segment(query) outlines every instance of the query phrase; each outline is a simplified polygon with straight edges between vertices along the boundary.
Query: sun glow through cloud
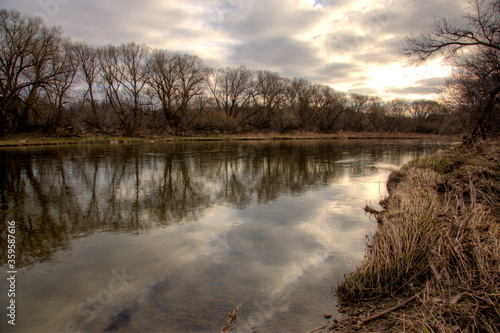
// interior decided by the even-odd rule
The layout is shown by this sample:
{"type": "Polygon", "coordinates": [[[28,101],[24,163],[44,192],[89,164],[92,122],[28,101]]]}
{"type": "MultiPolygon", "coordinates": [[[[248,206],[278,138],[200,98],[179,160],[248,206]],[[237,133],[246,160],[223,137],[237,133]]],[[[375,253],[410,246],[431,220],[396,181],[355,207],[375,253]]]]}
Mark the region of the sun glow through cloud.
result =
{"type": "Polygon", "coordinates": [[[400,49],[403,41],[412,32],[418,33],[432,25],[436,16],[449,17],[458,16],[466,0],[441,0],[437,2],[409,0],[402,1],[388,0],[371,1],[365,0],[346,1],[342,0],[257,0],[250,2],[239,0],[187,0],[181,3],[171,0],[145,0],[139,4],[133,0],[107,1],[89,0],[85,2],[53,0],[50,7],[46,2],[26,0],[2,0],[2,8],[18,10],[27,15],[41,15],[48,25],[60,25],[67,37],[96,45],[117,44],[133,41],[153,47],[197,55],[209,66],[214,68],[243,65],[253,70],[272,70],[287,78],[302,78],[311,82],[327,84],[346,92],[359,92],[389,98],[400,96],[410,98],[428,98],[437,96],[431,91],[437,86],[435,78],[446,77],[451,69],[437,61],[416,68],[403,65],[400,49]]]}
{"type": "MultiPolygon", "coordinates": [[[[449,76],[452,70],[450,66],[442,63],[439,59],[420,66],[408,66],[402,62],[392,64],[382,67],[374,67],[367,73],[370,78],[367,82],[367,86],[375,88],[380,91],[380,96],[384,98],[391,98],[398,97],[399,94],[390,92],[391,90],[409,88],[414,87],[419,88],[419,81],[436,78],[443,78],[449,76]]],[[[418,94],[414,93],[406,97],[436,99],[437,93],[418,94]]]]}

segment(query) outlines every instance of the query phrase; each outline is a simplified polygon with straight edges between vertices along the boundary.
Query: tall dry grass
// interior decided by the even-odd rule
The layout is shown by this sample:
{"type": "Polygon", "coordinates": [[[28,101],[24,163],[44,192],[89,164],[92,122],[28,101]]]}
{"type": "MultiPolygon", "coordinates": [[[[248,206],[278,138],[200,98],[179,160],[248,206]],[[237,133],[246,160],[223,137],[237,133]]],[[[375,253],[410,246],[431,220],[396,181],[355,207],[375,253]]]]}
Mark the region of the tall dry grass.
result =
{"type": "Polygon", "coordinates": [[[398,184],[391,184],[390,197],[383,201],[385,208],[378,216],[379,228],[371,240],[367,256],[361,266],[338,286],[339,299],[354,301],[358,299],[389,294],[401,297],[409,297],[418,293],[417,302],[411,313],[407,311],[404,315],[392,313],[392,320],[404,320],[405,329],[419,331],[425,330],[439,332],[459,331],[500,332],[500,147],[498,143],[481,143],[469,148],[461,146],[413,161],[399,170],[398,184]]]}

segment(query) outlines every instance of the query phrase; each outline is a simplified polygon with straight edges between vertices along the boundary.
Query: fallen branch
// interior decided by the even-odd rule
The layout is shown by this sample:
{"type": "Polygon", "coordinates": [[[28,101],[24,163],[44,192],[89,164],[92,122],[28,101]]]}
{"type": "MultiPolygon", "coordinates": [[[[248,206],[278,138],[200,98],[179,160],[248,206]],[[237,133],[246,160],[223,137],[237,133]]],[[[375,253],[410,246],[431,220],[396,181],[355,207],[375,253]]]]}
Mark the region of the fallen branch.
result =
{"type": "Polygon", "coordinates": [[[369,213],[373,215],[377,215],[382,213],[382,211],[379,211],[373,208],[367,204],[364,208],[365,212],[369,213]]]}
{"type": "Polygon", "coordinates": [[[228,333],[231,328],[231,326],[233,322],[237,317],[237,312],[244,302],[245,301],[243,301],[233,309],[233,311],[229,313],[229,315],[225,325],[224,326],[221,330],[220,333],[228,333]]]}
{"type": "Polygon", "coordinates": [[[417,298],[423,292],[421,291],[408,299],[400,303],[399,303],[392,307],[381,312],[361,320],[362,323],[366,323],[370,321],[374,320],[389,313],[397,310],[405,306],[410,302],[417,298]]]}

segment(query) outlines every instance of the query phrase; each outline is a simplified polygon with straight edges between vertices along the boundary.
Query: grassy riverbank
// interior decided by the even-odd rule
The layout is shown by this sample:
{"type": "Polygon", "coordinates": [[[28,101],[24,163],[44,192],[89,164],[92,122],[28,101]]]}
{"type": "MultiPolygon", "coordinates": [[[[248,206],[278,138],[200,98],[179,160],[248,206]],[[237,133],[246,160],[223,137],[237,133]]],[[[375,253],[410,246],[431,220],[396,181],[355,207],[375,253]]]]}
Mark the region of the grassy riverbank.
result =
{"type": "Polygon", "coordinates": [[[288,134],[274,133],[256,133],[237,135],[228,134],[212,135],[186,136],[173,136],[129,137],[101,136],[67,137],[47,137],[37,133],[26,133],[6,136],[0,139],[0,147],[17,146],[44,145],[88,144],[109,143],[144,142],[171,142],[194,141],[218,141],[241,140],[294,140],[317,139],[448,139],[458,139],[455,137],[450,137],[433,135],[406,133],[371,133],[343,132],[332,134],[323,134],[302,132],[288,134]]]}
{"type": "Polygon", "coordinates": [[[470,147],[461,146],[413,161],[390,175],[388,183],[389,197],[382,201],[383,212],[375,212],[367,207],[377,218],[380,227],[369,242],[367,256],[361,266],[341,283],[337,291],[342,305],[340,311],[348,313],[347,318],[330,325],[330,330],[341,331],[359,330],[364,331],[453,332],[500,332],[500,144],[489,142],[470,147]]]}

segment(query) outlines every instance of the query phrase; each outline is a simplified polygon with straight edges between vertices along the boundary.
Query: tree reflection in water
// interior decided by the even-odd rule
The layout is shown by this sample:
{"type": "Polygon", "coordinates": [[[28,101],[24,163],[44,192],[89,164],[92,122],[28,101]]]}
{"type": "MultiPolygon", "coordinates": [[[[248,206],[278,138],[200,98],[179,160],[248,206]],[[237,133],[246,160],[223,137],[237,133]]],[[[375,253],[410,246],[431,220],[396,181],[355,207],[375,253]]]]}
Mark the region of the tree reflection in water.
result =
{"type": "MultiPolygon", "coordinates": [[[[375,226],[361,210],[367,200],[375,200],[390,170],[425,152],[439,149],[437,142],[409,141],[360,140],[346,141],[312,140],[308,141],[273,141],[60,146],[0,149],[0,212],[2,221],[16,220],[16,249],[18,274],[19,326],[20,331],[68,331],[67,325],[87,331],[218,331],[234,306],[251,295],[238,319],[241,331],[306,331],[321,324],[322,317],[312,318],[332,304],[325,294],[335,279],[352,270],[361,260],[365,251],[365,236],[375,226]],[[131,277],[123,288],[117,288],[118,275],[131,277]]],[[[6,246],[1,246],[0,264],[6,265],[6,246]]],[[[1,244],[5,244],[6,230],[0,228],[1,244]]],[[[6,322],[0,322],[0,331],[8,330],[6,322]]]]}
{"type": "MultiPolygon", "coordinates": [[[[409,146],[416,155],[428,148],[420,142],[404,143],[399,146],[383,141],[352,141],[249,142],[178,143],[158,144],[89,145],[0,149],[0,183],[1,221],[17,220],[17,267],[25,267],[39,261],[50,260],[54,252],[69,247],[71,239],[99,231],[114,231],[139,233],[143,230],[176,223],[192,223],[206,208],[216,205],[229,205],[242,209],[253,203],[268,203],[285,194],[295,195],[339,180],[347,174],[352,177],[363,176],[375,170],[366,166],[380,161],[400,166],[409,146]]],[[[6,248],[1,247],[1,265],[6,263],[6,248]]],[[[1,238],[6,239],[6,229],[2,227],[1,238]]]]}

